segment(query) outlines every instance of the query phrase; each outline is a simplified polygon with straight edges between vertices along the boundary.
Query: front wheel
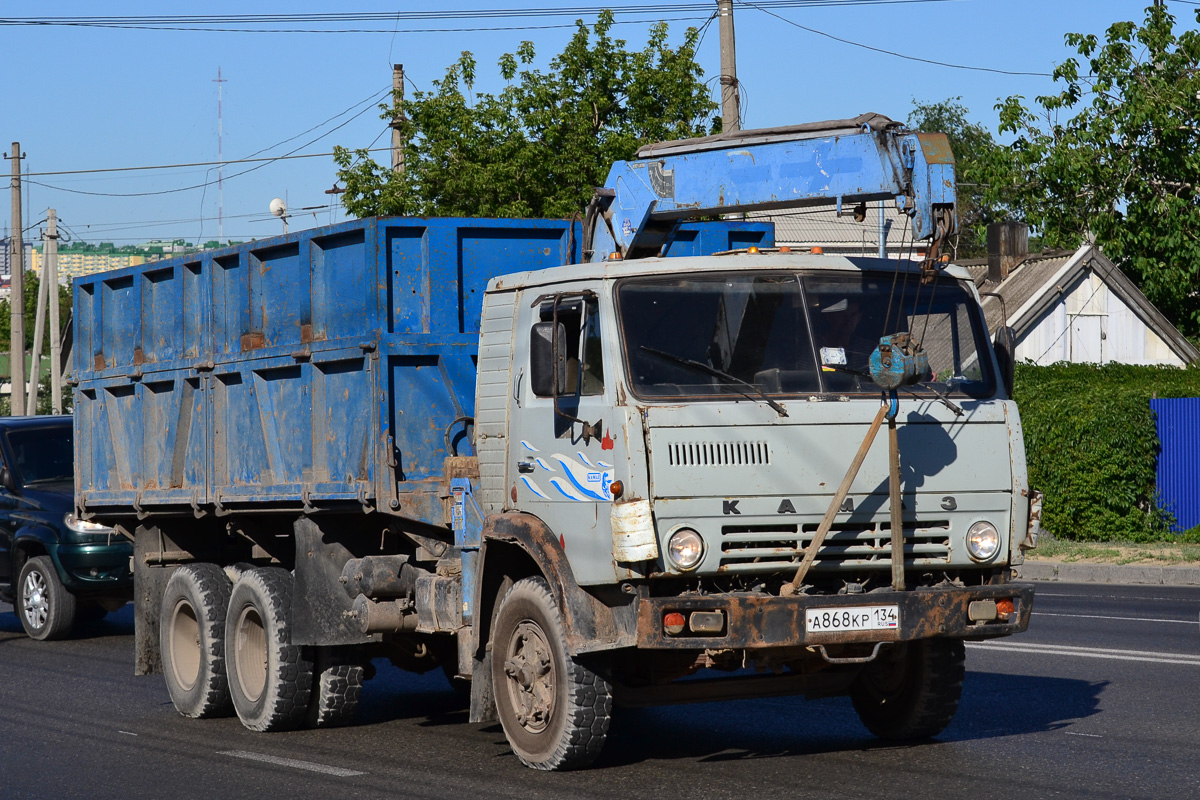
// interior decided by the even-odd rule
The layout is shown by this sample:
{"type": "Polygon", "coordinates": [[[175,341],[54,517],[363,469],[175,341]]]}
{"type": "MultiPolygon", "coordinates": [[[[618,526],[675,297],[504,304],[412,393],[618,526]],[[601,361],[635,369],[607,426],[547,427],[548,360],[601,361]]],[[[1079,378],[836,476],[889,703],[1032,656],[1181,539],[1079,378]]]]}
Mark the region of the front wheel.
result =
{"type": "Polygon", "coordinates": [[[875,736],[890,740],[915,740],[929,738],[941,732],[951,721],[960,699],[965,671],[965,650],[963,642],[957,639],[926,639],[909,642],[890,656],[867,665],[852,686],[851,697],[855,710],[863,723],[875,736]]]}
{"type": "Polygon", "coordinates": [[[60,582],[53,563],[49,556],[43,555],[28,559],[22,568],[18,582],[20,588],[17,600],[20,620],[27,634],[35,640],[48,640],[61,638],[70,632],[74,623],[76,608],[76,599],[60,582]]]}
{"type": "Polygon", "coordinates": [[[547,583],[542,578],[527,578],[514,584],[499,606],[492,635],[492,675],[498,715],[514,754],[526,765],[540,770],[566,770],[588,765],[599,755],[607,736],[612,706],[611,684],[600,672],[573,658],[566,652],[561,617],[547,583]]]}

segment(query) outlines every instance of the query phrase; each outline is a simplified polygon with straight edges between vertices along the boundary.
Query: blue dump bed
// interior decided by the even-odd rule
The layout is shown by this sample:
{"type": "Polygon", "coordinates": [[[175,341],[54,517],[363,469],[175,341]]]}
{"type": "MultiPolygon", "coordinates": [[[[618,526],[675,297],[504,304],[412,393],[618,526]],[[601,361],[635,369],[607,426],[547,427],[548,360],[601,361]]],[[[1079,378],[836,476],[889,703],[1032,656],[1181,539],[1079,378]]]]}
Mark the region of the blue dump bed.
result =
{"type": "MultiPolygon", "coordinates": [[[[369,218],[76,279],[74,297],[76,500],[86,511],[115,516],[154,511],[193,512],[322,507],[350,504],[430,522],[441,522],[440,483],[448,444],[459,455],[473,454],[461,418],[473,416],[479,323],[486,284],[495,275],[579,262],[580,224],[561,220],[369,218]]],[[[712,222],[684,225],[666,255],[696,255],[773,242],[770,223],[712,222]]]]}

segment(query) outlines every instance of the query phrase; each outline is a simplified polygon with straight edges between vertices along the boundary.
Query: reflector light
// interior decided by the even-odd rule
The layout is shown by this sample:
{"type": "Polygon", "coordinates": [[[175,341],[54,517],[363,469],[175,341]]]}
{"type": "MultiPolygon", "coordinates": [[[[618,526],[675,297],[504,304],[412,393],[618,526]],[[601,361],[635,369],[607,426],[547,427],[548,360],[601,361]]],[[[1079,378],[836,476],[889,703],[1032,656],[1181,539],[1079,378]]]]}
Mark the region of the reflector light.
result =
{"type": "Polygon", "coordinates": [[[752,246],[748,248],[747,252],[750,254],[755,254],[759,253],[759,248],[755,246],[752,246]]]}
{"type": "Polygon", "coordinates": [[[822,246],[813,246],[810,251],[813,255],[820,255],[824,252],[822,246]]]}
{"type": "Polygon", "coordinates": [[[1005,598],[997,601],[996,605],[997,609],[997,616],[1001,618],[1005,618],[1015,613],[1015,604],[1012,598],[1005,598]]]}
{"type": "Polygon", "coordinates": [[[789,253],[793,250],[788,246],[784,245],[779,247],[778,250],[779,253],[789,253]]]}
{"type": "Polygon", "coordinates": [[[622,260],[622,255],[618,252],[614,252],[609,255],[609,261],[617,261],[622,260]]]}
{"type": "Polygon", "coordinates": [[[610,483],[609,490],[614,499],[619,498],[623,493],[623,483],[619,480],[615,480],[610,483]]]}
{"type": "Polygon", "coordinates": [[[664,615],[663,622],[664,631],[669,635],[677,635],[683,632],[686,622],[684,615],[678,612],[670,612],[664,615]]]}

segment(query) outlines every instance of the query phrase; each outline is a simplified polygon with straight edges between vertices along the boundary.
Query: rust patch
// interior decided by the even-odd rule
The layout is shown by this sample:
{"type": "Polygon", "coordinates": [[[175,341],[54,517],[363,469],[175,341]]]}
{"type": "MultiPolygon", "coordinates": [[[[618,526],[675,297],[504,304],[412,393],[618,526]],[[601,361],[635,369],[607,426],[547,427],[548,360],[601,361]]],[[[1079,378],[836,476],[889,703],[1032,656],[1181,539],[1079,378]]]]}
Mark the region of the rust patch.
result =
{"type": "Polygon", "coordinates": [[[260,331],[253,331],[241,335],[241,348],[243,352],[263,347],[265,343],[265,339],[264,334],[260,331]]]}
{"type": "Polygon", "coordinates": [[[93,368],[96,370],[104,370],[107,366],[102,352],[94,355],[93,368]]]}
{"type": "Polygon", "coordinates": [[[300,339],[302,343],[308,343],[314,341],[312,325],[309,323],[301,324],[300,339]]]}
{"type": "Polygon", "coordinates": [[[922,151],[928,164],[948,164],[953,165],[955,161],[948,137],[943,133],[916,133],[917,137],[921,145],[922,151]]]}
{"type": "Polygon", "coordinates": [[[145,359],[143,350],[140,346],[134,347],[133,356],[133,363],[135,366],[139,366],[145,363],[145,359]]]}

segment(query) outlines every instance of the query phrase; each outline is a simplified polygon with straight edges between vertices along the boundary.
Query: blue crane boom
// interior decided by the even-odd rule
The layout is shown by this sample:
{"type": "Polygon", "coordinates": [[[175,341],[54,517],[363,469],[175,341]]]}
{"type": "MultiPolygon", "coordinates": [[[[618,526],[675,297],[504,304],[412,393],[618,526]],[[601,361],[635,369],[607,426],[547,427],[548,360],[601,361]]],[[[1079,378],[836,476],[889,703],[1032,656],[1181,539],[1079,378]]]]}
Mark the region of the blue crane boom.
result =
{"type": "Polygon", "coordinates": [[[914,238],[931,240],[928,261],[935,259],[939,244],[955,229],[955,181],[953,156],[945,134],[916,133],[879,114],[866,114],[853,118],[778,128],[744,131],[650,145],[638,150],[636,160],[614,163],[606,181],[589,206],[584,236],[587,260],[603,261],[616,251],[625,259],[658,255],[682,220],[733,213],[824,205],[853,206],[868,202],[893,199],[910,218],[914,238]]]}

